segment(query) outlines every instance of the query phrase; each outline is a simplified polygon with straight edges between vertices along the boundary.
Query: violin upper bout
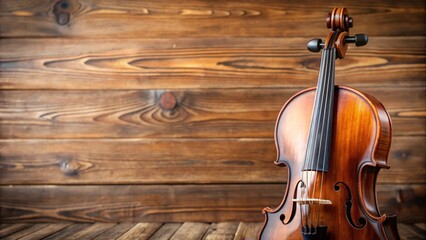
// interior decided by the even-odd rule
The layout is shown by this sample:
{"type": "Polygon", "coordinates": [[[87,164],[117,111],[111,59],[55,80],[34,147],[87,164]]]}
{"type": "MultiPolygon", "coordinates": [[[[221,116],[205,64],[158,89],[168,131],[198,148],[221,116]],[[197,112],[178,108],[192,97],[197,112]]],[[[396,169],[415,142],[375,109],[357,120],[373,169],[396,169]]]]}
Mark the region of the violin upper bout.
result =
{"type": "Polygon", "coordinates": [[[387,162],[391,141],[392,129],[390,116],[381,103],[375,98],[367,94],[346,86],[338,86],[339,90],[338,98],[342,98],[344,100],[338,100],[338,105],[342,104],[344,106],[338,107],[339,112],[342,113],[343,117],[337,116],[338,120],[341,124],[340,129],[345,129],[352,124],[361,126],[354,129],[359,131],[357,133],[347,133],[353,135],[354,137],[359,136],[359,141],[368,141],[369,146],[365,145],[366,149],[366,154],[362,163],[367,162],[374,167],[383,168],[390,168],[387,162]],[[345,123],[348,117],[357,123],[345,123]]]}

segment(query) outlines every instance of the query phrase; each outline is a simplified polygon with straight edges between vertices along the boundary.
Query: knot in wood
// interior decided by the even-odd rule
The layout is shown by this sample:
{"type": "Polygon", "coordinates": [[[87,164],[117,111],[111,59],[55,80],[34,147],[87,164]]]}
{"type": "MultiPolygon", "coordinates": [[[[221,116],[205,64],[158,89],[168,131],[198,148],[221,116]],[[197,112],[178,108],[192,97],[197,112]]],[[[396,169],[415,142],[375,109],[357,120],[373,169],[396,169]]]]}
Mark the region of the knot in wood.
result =
{"type": "Polygon", "coordinates": [[[159,104],[162,109],[167,111],[171,111],[172,110],[176,107],[177,103],[177,100],[175,96],[170,92],[166,92],[161,95],[159,104]]]}
{"type": "Polygon", "coordinates": [[[70,6],[69,2],[65,0],[61,0],[61,1],[56,2],[53,9],[53,12],[56,18],[56,22],[60,25],[64,25],[68,23],[70,19],[70,11],[69,13],[70,6]]]}
{"type": "Polygon", "coordinates": [[[60,168],[65,175],[71,176],[75,176],[79,174],[80,164],[76,161],[72,159],[62,159],[59,164],[60,168]]]}

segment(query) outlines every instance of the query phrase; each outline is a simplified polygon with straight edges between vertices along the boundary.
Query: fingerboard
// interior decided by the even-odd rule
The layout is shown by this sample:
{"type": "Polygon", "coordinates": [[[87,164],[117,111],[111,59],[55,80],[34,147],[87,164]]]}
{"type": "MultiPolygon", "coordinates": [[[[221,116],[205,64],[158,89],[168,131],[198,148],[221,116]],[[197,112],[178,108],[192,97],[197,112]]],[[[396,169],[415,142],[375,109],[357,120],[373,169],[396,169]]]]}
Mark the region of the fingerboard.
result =
{"type": "Polygon", "coordinates": [[[320,71],[318,81],[314,102],[314,104],[310,126],[306,153],[303,170],[306,171],[320,171],[327,172],[330,155],[331,142],[333,119],[334,91],[335,89],[334,81],[335,75],[335,69],[336,49],[332,47],[323,49],[321,59],[320,71]]]}

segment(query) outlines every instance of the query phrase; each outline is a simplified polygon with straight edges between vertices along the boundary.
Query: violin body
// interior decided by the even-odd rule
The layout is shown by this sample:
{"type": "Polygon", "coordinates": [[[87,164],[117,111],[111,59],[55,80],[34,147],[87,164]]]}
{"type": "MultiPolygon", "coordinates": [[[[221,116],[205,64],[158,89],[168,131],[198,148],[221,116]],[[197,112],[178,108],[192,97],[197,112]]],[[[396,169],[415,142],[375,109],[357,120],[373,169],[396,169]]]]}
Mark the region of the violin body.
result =
{"type": "Polygon", "coordinates": [[[349,30],[353,25],[353,21],[345,8],[334,8],[328,15],[326,20],[328,28],[332,29],[323,44],[321,39],[312,39],[308,44],[308,49],[313,52],[322,51],[320,68],[317,87],[302,91],[294,96],[285,104],[278,117],[275,130],[275,140],[277,151],[276,165],[288,167],[289,174],[286,193],[280,206],[276,209],[264,208],[266,218],[264,226],[259,235],[259,239],[270,240],[362,240],[366,239],[389,240],[399,239],[396,223],[396,216],[381,215],[378,206],[376,192],[376,181],[380,169],[390,167],[387,162],[391,141],[391,120],[383,105],[373,97],[348,87],[335,86],[335,60],[344,58],[350,43],[360,46],[367,44],[368,38],[366,34],[349,35],[349,30]]]}
{"type": "MultiPolygon", "coordinates": [[[[323,197],[330,200],[332,204],[320,206],[322,223],[327,225],[327,233],[319,239],[337,240],[342,239],[399,239],[396,229],[396,218],[380,214],[376,200],[376,181],[378,173],[381,168],[389,168],[387,160],[391,139],[391,124],[389,116],[382,104],[372,97],[350,88],[335,86],[334,117],[331,151],[328,172],[324,173],[323,182],[323,197]]],[[[289,174],[285,196],[280,206],[275,209],[265,208],[266,219],[259,239],[274,239],[302,240],[302,224],[300,212],[300,205],[293,201],[299,193],[298,183],[302,177],[302,173],[306,150],[315,94],[315,87],[298,93],[285,104],[278,117],[275,130],[275,141],[278,155],[276,165],[288,166],[289,174]]]]}

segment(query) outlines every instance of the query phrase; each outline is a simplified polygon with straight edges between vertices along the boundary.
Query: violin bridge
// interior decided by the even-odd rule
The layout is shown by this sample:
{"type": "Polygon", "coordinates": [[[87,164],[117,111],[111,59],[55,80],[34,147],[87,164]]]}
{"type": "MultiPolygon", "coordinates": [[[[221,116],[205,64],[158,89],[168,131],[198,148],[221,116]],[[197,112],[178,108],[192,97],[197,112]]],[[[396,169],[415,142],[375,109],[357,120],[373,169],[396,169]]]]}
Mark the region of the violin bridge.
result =
{"type": "Polygon", "coordinates": [[[304,198],[302,199],[293,199],[293,202],[295,202],[299,204],[300,205],[310,205],[314,204],[323,205],[329,205],[333,203],[329,200],[324,199],[310,198],[304,198]]]}

